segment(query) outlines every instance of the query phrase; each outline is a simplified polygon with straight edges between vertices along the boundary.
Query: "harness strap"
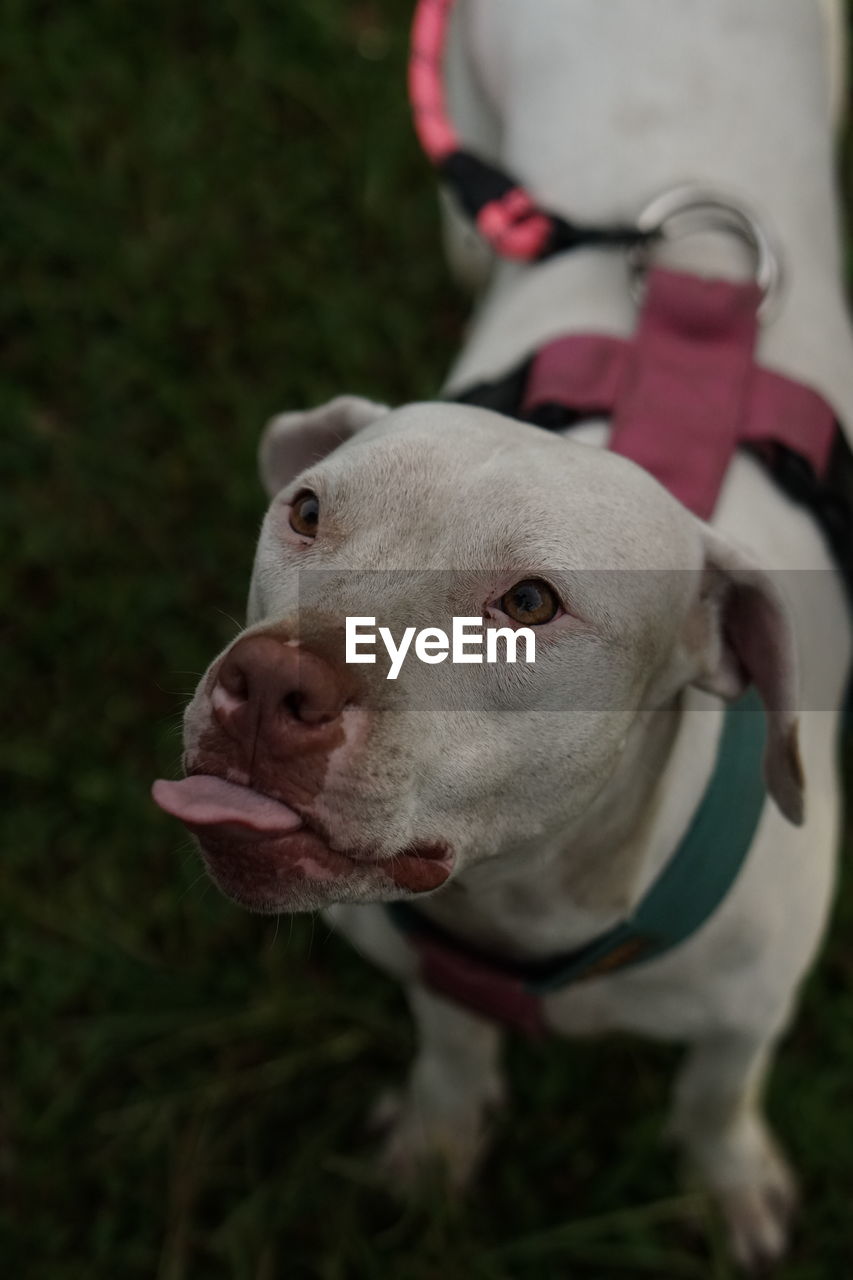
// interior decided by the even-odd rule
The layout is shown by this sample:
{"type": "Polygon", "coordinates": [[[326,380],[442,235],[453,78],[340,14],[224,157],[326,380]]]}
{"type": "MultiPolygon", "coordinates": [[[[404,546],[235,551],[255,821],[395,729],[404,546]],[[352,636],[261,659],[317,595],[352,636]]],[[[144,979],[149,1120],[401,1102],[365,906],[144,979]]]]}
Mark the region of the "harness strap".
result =
{"type": "Polygon", "coordinates": [[[835,413],[826,401],[812,389],[753,363],[760,293],[755,284],[706,279],[656,268],[650,271],[636,338],[630,341],[604,335],[572,335],[549,342],[532,361],[520,407],[522,416],[535,421],[552,406],[563,406],[577,413],[613,415],[611,448],[641,465],[702,519],[711,516],[728,466],[738,445],[756,445],[771,455],[779,446],[800,456],[819,480],[825,476],[837,433],[835,413]]]}
{"type": "Polygon", "coordinates": [[[689,509],[706,520],[710,516],[738,442],[757,337],[761,293],[757,285],[656,270],[649,277],[634,342],[630,348],[624,380],[614,410],[610,450],[626,456],[652,474],[689,509]]]}

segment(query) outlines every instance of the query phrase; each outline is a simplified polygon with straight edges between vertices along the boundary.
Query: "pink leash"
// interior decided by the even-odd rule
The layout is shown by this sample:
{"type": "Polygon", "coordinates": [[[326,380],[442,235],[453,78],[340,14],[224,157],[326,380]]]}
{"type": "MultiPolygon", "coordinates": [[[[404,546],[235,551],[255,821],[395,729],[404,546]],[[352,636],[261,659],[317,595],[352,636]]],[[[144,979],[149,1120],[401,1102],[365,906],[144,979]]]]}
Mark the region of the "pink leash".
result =
{"type": "Polygon", "coordinates": [[[591,227],[578,225],[561,216],[541,209],[528,191],[510,175],[464,148],[450,119],[446,103],[442,65],[453,0],[418,0],[412,26],[408,78],[408,87],[415,128],[424,151],[456,195],[465,212],[472,218],[482,236],[504,257],[532,261],[583,244],[638,245],[654,237],[634,226],[591,227]]]}

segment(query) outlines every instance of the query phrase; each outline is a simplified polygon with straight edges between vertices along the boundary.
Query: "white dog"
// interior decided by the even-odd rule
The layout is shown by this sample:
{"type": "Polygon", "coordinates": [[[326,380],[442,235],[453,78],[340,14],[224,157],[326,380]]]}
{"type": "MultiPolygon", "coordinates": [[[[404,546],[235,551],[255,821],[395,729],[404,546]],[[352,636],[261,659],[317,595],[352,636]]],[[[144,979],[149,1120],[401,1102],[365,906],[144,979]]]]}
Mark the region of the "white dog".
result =
{"type": "MultiPolygon", "coordinates": [[[[840,806],[835,749],[850,641],[840,578],[812,517],[786,497],[755,459],[740,453],[730,467],[711,525],[698,519],[641,469],[606,449],[607,423],[580,424],[566,438],[467,404],[422,404],[394,410],[346,395],[321,408],[275,418],[262,440],[261,471],[271,502],[258,545],[246,631],[211,664],[185,716],[186,780],[156,785],[156,799],[195,831],[213,879],[238,902],[263,912],[323,909],[360,951],[406,984],[421,1041],[409,1083],[393,1112],[386,1159],[398,1180],[410,1181],[438,1154],[461,1183],[482,1151],[486,1113],[502,1096],[499,1026],[422,984],[419,953],[380,904],[404,896],[454,940],[507,962],[544,961],[579,948],[630,915],[671,859],[697,811],[714,768],[728,700],[754,682],[766,708],[766,800],[743,868],[707,921],[665,954],[556,988],[540,1002],[546,1025],[563,1035],[631,1031],[688,1044],[687,1060],[676,1084],[671,1126],[722,1210],[738,1260],[753,1265],[783,1254],[794,1197],[793,1180],[761,1113],[762,1081],[823,931],[832,892],[840,806]],[[344,618],[371,615],[397,636],[407,627],[449,629],[455,615],[536,629],[536,666],[404,663],[392,682],[386,666],[343,662],[344,618]]],[[[773,225],[785,258],[787,288],[758,348],[761,364],[816,387],[848,424],[853,420],[853,347],[843,304],[832,161],[832,121],[842,55],[838,6],[790,0],[459,0],[448,67],[455,120],[465,140],[524,179],[547,206],[590,220],[629,219],[664,188],[691,180],[739,194],[773,225]]],[[[588,248],[527,267],[492,260],[451,209],[448,216],[449,255],[462,275],[489,286],[450,382],[452,391],[500,377],[558,334],[593,331],[629,336],[637,322],[622,255],[588,248]]],[[[687,272],[725,275],[743,268],[729,237],[709,234],[666,246],[661,255],[687,272]]]]}

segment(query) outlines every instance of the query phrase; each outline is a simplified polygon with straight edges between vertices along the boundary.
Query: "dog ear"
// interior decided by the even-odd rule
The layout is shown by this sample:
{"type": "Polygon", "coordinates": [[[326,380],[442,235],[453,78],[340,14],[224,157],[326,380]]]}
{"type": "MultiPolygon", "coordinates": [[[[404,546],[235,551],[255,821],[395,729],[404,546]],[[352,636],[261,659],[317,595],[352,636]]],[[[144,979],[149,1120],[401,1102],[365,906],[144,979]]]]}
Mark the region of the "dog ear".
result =
{"type": "Polygon", "coordinates": [[[389,411],[388,407],[357,396],[342,395],[312,410],[291,412],[278,415],[267,424],[261,438],[258,454],[260,478],[267,494],[271,498],[304,469],[326,456],[342,443],[389,411]]]}
{"type": "Polygon", "coordinates": [[[764,770],[768,790],[784,816],[797,826],[803,824],[805,782],[798,747],[796,642],[786,603],[770,575],[759,568],[748,555],[705,526],[705,559],[700,593],[688,619],[689,647],[700,660],[700,670],[693,680],[697,686],[729,700],[737,698],[750,685],[754,685],[763,703],[767,724],[764,770]]]}

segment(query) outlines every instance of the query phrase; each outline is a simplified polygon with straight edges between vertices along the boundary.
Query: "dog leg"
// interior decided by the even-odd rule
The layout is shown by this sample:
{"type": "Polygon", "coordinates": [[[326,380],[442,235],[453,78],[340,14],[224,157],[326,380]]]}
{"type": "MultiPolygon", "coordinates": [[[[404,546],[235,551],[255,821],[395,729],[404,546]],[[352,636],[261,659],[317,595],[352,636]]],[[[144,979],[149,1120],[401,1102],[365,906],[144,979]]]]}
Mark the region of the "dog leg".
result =
{"type": "Polygon", "coordinates": [[[773,1047],[772,1042],[732,1031],[693,1045],[676,1084],[670,1134],[683,1146],[690,1161],[717,1202],[727,1226],[734,1257],[741,1266],[755,1271],[777,1262],[786,1252],[791,1217],[797,1201],[794,1178],[762,1115],[761,1094],[773,1047]]]}
{"type": "Polygon", "coordinates": [[[461,1188],[470,1178],[485,1148],[489,1115],[503,1103],[504,1089],[499,1062],[502,1035],[498,1028],[415,984],[408,989],[408,997],[417,1028],[420,1045],[405,1089],[399,1098],[386,1099],[376,1119],[390,1127],[381,1161],[391,1187],[405,1194],[416,1189],[425,1174],[441,1166],[453,1188],[461,1188]]]}

